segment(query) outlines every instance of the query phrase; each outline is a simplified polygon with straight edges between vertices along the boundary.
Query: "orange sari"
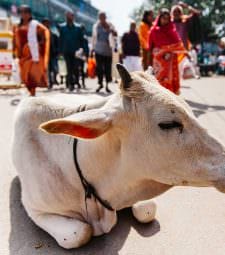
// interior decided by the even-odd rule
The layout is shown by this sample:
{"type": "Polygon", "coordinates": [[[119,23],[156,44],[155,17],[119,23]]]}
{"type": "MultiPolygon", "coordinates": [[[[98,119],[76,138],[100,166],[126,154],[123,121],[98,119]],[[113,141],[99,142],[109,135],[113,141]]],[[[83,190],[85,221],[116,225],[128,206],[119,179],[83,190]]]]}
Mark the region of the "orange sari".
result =
{"type": "Polygon", "coordinates": [[[48,83],[47,69],[48,65],[49,58],[49,54],[50,34],[48,29],[39,23],[37,27],[38,48],[39,50],[39,62],[33,62],[31,52],[28,43],[28,30],[29,24],[25,26],[18,26],[15,30],[15,36],[14,40],[15,44],[15,51],[16,55],[19,59],[20,69],[21,80],[26,86],[32,95],[35,95],[35,87],[47,87],[48,83]]]}
{"type": "Polygon", "coordinates": [[[154,48],[153,51],[153,67],[156,77],[162,86],[163,86],[171,91],[176,94],[179,94],[180,86],[179,64],[183,59],[185,57],[186,51],[184,47],[182,42],[178,42],[173,44],[162,46],[159,48],[154,48]]]}

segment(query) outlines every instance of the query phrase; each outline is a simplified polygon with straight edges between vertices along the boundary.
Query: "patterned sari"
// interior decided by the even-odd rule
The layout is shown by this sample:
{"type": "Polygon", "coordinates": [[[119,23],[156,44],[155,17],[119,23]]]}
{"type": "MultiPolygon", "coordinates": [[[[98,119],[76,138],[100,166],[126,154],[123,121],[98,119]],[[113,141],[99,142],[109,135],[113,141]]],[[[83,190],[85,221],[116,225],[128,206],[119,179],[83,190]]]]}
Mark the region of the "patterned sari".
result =
{"type": "Polygon", "coordinates": [[[153,67],[156,77],[162,86],[163,86],[171,91],[176,94],[179,94],[180,87],[179,66],[180,62],[182,61],[185,56],[186,51],[182,43],[180,42],[179,42],[174,44],[162,46],[159,48],[154,48],[153,51],[153,67]]]}
{"type": "Polygon", "coordinates": [[[157,78],[161,85],[168,89],[174,93],[179,95],[180,89],[179,64],[183,59],[186,53],[184,46],[181,39],[176,30],[176,28],[170,19],[169,24],[160,27],[160,16],[158,16],[150,32],[149,37],[149,48],[152,52],[153,58],[153,68],[157,78]]]}

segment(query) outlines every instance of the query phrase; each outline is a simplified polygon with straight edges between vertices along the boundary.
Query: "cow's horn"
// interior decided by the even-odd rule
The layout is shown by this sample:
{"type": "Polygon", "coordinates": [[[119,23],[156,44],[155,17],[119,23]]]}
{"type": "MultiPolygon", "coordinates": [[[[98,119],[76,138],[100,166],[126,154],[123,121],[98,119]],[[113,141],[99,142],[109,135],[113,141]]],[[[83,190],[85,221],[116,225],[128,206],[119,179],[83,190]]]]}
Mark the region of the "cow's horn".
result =
{"type": "Polygon", "coordinates": [[[130,85],[130,84],[132,80],[131,76],[127,69],[126,70],[125,66],[119,63],[117,64],[116,65],[117,69],[121,78],[123,85],[123,86],[125,89],[131,86],[130,85]]]}

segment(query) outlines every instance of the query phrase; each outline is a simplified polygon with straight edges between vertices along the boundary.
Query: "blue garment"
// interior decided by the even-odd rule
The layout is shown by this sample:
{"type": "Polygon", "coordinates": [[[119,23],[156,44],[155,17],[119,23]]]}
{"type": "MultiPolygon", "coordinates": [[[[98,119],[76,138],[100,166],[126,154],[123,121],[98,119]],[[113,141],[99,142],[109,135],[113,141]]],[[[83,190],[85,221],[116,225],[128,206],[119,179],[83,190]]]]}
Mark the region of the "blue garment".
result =
{"type": "Polygon", "coordinates": [[[74,24],[70,25],[66,23],[60,26],[60,52],[63,54],[74,54],[79,48],[83,48],[84,46],[84,36],[82,30],[80,26],[76,24],[74,24]]]}
{"type": "Polygon", "coordinates": [[[97,38],[95,48],[95,52],[100,55],[104,56],[108,56],[111,57],[112,55],[112,48],[110,47],[109,38],[110,31],[108,31],[100,24],[98,24],[97,29],[97,38]]]}

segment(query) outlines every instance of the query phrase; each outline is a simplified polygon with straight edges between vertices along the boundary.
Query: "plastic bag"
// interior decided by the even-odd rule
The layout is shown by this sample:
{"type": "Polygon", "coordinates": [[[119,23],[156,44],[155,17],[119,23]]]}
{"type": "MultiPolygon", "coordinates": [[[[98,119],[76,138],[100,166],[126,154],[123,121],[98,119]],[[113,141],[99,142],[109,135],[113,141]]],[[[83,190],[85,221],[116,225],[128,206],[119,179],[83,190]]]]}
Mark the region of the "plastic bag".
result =
{"type": "Polygon", "coordinates": [[[67,70],[65,61],[63,57],[61,55],[58,60],[58,64],[59,72],[60,75],[65,76],[67,75],[67,70]]]}
{"type": "Polygon", "coordinates": [[[195,72],[193,64],[188,58],[186,58],[184,63],[183,66],[182,78],[184,79],[188,79],[195,78],[195,72]]]}
{"type": "Polygon", "coordinates": [[[12,62],[12,78],[13,82],[17,84],[21,84],[21,79],[20,72],[19,61],[18,59],[14,59],[12,62]]]}
{"type": "Polygon", "coordinates": [[[87,68],[87,73],[88,77],[93,78],[97,77],[96,76],[96,62],[94,58],[90,58],[88,59],[87,68]]]}

